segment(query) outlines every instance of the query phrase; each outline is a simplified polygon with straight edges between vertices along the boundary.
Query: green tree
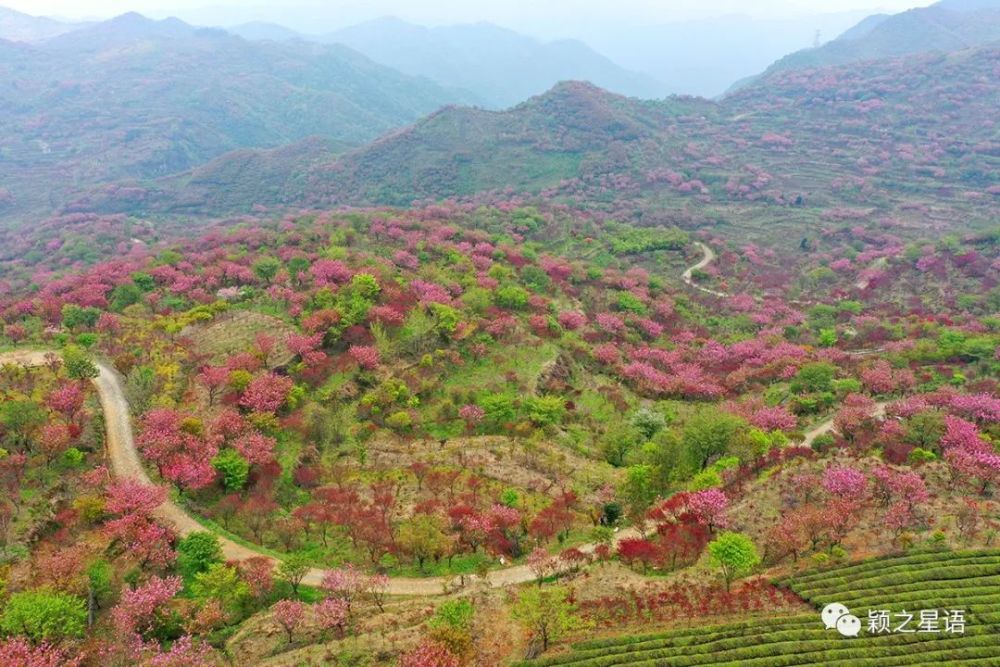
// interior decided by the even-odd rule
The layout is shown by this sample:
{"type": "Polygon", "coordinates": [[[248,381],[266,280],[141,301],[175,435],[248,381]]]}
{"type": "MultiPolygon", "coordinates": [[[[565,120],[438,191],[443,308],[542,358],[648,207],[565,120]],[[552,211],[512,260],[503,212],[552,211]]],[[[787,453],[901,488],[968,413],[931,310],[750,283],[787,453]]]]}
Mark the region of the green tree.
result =
{"type": "Polygon", "coordinates": [[[631,417],[629,421],[631,425],[639,431],[647,440],[652,438],[669,424],[669,418],[662,412],[644,406],[635,412],[631,417]]]}
{"type": "Polygon", "coordinates": [[[746,426],[746,422],[739,417],[718,410],[702,411],[690,419],[684,428],[682,438],[689,463],[693,471],[699,471],[705,468],[713,457],[718,457],[728,453],[737,436],[746,426]]]}
{"type": "Polygon", "coordinates": [[[433,617],[428,621],[429,635],[432,639],[446,646],[453,655],[460,656],[466,656],[471,652],[473,645],[472,631],[475,611],[471,601],[462,599],[446,601],[437,609],[433,617]]]}
{"type": "Polygon", "coordinates": [[[208,531],[196,531],[179,540],[177,544],[177,567],[182,576],[189,578],[206,571],[213,565],[223,561],[223,554],[218,537],[208,531]]]}
{"type": "Polygon", "coordinates": [[[279,564],[276,570],[276,574],[277,578],[288,583],[292,590],[293,596],[298,596],[301,583],[305,576],[308,572],[310,567],[308,558],[300,554],[292,554],[285,557],[279,564]]]}
{"type": "Polygon", "coordinates": [[[502,428],[507,424],[514,421],[516,415],[513,398],[506,394],[497,393],[484,396],[478,401],[479,406],[485,411],[484,419],[487,424],[494,428],[502,428]]]}
{"type": "Polygon", "coordinates": [[[540,267],[533,265],[528,265],[521,269],[520,274],[522,282],[532,290],[536,292],[544,292],[549,286],[551,281],[548,275],[540,267]]]}
{"type": "Polygon", "coordinates": [[[559,639],[569,631],[580,627],[581,621],[575,615],[575,606],[568,601],[568,591],[562,587],[541,588],[537,587],[529,587],[523,591],[511,609],[513,618],[524,625],[533,635],[542,642],[542,651],[547,650],[550,643],[559,639]]]}
{"type": "Polygon", "coordinates": [[[458,310],[448,305],[436,303],[429,304],[429,310],[434,319],[434,331],[444,340],[449,340],[456,331],[461,320],[461,315],[458,310]]]}
{"type": "Polygon", "coordinates": [[[404,410],[395,412],[385,419],[385,425],[392,430],[399,432],[405,432],[410,430],[413,425],[413,419],[410,413],[404,410]]]}
{"type": "Polygon", "coordinates": [[[525,404],[528,417],[532,423],[538,426],[544,426],[558,424],[562,419],[565,413],[565,402],[560,396],[531,396],[526,399],[525,404]]]}
{"type": "Polygon", "coordinates": [[[713,542],[708,545],[708,549],[712,564],[720,568],[724,578],[727,592],[729,590],[731,582],[736,578],[746,575],[760,563],[760,557],[754,544],[750,538],[743,534],[730,531],[722,532],[713,542]]]}
{"type": "Polygon", "coordinates": [[[523,310],[527,305],[530,294],[525,289],[518,286],[510,285],[496,289],[494,295],[494,301],[499,307],[514,310],[523,310]]]}
{"type": "Polygon", "coordinates": [[[621,487],[621,496],[626,504],[629,516],[634,519],[643,516],[658,495],[658,490],[655,478],[655,469],[649,464],[640,464],[629,467],[626,472],[626,477],[621,487]]]}
{"type": "Polygon", "coordinates": [[[88,626],[93,625],[95,618],[96,611],[111,594],[113,572],[111,566],[106,560],[99,559],[90,563],[86,569],[87,583],[87,596],[88,626]]]}
{"type": "Polygon", "coordinates": [[[121,312],[127,307],[141,302],[143,297],[143,291],[135,283],[128,283],[117,286],[110,294],[110,309],[115,312],[121,312]]]}
{"type": "Polygon", "coordinates": [[[944,434],[946,429],[944,418],[944,413],[936,409],[915,413],[906,421],[906,428],[903,438],[904,442],[929,451],[938,451],[941,438],[944,434]]]}
{"type": "Polygon", "coordinates": [[[91,307],[83,307],[73,304],[65,304],[62,308],[62,322],[64,327],[71,330],[75,330],[83,328],[94,328],[101,313],[99,309],[91,307]]]}
{"type": "Polygon", "coordinates": [[[418,514],[407,521],[400,527],[398,539],[400,547],[416,561],[422,573],[427,559],[437,560],[443,556],[448,546],[448,540],[444,532],[444,525],[440,518],[426,514],[418,514]]]}
{"type": "Polygon", "coordinates": [[[839,341],[838,336],[835,328],[825,328],[820,330],[818,337],[818,344],[822,347],[833,347],[839,341]]]}
{"type": "Polygon", "coordinates": [[[137,365],[130,369],[126,376],[124,392],[127,400],[134,414],[142,415],[150,408],[157,385],[157,380],[155,370],[148,366],[141,366],[137,365]]]}
{"type": "Polygon", "coordinates": [[[613,426],[601,437],[600,446],[606,461],[617,468],[624,465],[629,454],[640,440],[641,436],[640,431],[626,424],[613,426]]]}
{"type": "Polygon", "coordinates": [[[20,400],[6,400],[0,403],[0,423],[6,432],[5,442],[18,448],[26,447],[29,443],[32,432],[46,422],[47,415],[44,409],[34,401],[20,400]]]}
{"type": "Polygon", "coordinates": [[[647,313],[647,307],[642,300],[630,292],[622,291],[618,293],[616,308],[621,311],[642,315],[647,313]]]}
{"type": "Polygon", "coordinates": [[[156,286],[155,280],[150,274],[138,272],[131,275],[133,283],[144,292],[151,292],[156,286]]]}
{"type": "Polygon", "coordinates": [[[49,589],[42,588],[13,594],[7,602],[0,617],[0,630],[7,634],[24,635],[36,642],[47,641],[59,641],[66,638],[82,637],[87,623],[87,610],[85,601],[78,597],[49,589]]]}
{"type": "Polygon", "coordinates": [[[97,367],[92,361],[85,351],[76,346],[67,346],[63,351],[63,367],[68,377],[77,380],[86,380],[98,377],[99,371],[97,367]]]}
{"type": "Polygon", "coordinates": [[[276,258],[267,256],[259,259],[253,264],[252,269],[256,276],[264,283],[270,283],[282,268],[282,263],[276,258]]]}
{"type": "Polygon", "coordinates": [[[696,474],[690,481],[689,488],[692,491],[698,491],[713,488],[717,488],[722,486],[722,479],[719,472],[711,467],[696,474]]]}
{"type": "Polygon", "coordinates": [[[659,491],[663,491],[672,483],[687,476],[686,464],[683,445],[680,436],[672,430],[663,430],[656,434],[651,442],[643,446],[643,460],[653,467],[654,482],[659,491]]]}
{"type": "Polygon", "coordinates": [[[212,465],[222,477],[224,487],[230,491],[239,491],[244,488],[249,476],[250,464],[237,450],[230,448],[224,448],[212,461],[212,465]]]}
{"type": "Polygon", "coordinates": [[[827,392],[832,391],[832,383],[837,370],[835,365],[825,362],[814,362],[803,366],[792,380],[790,389],[794,393],[804,393],[827,392]]]}
{"type": "Polygon", "coordinates": [[[222,607],[230,613],[237,613],[250,597],[251,593],[248,584],[240,577],[236,568],[222,563],[214,563],[206,570],[195,575],[191,588],[193,594],[198,598],[207,600],[212,599],[218,600],[222,607]]]}

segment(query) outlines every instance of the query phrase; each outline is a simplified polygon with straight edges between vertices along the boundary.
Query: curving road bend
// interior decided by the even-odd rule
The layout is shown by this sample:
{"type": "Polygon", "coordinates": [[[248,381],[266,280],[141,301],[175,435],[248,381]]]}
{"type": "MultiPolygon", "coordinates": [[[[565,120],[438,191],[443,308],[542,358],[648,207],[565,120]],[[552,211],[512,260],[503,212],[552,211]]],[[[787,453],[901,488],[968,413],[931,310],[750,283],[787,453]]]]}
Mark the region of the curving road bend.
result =
{"type": "Polygon", "coordinates": [[[699,262],[685,270],[682,275],[682,279],[688,286],[708,294],[718,297],[726,297],[731,296],[727,293],[714,290],[698,285],[693,282],[693,272],[704,268],[714,261],[716,256],[713,250],[707,245],[699,241],[693,243],[703,252],[703,257],[699,262]]]}
{"type": "MultiPolygon", "coordinates": [[[[122,386],[121,377],[113,368],[98,361],[99,376],[93,380],[104,413],[107,432],[106,449],[111,471],[116,477],[130,479],[149,485],[155,484],[145,470],[135,443],[129,407],[122,386]]],[[[387,592],[392,595],[441,595],[459,586],[461,582],[478,580],[476,575],[416,578],[398,577],[390,578],[387,592]]],[[[181,536],[207,529],[177,503],[168,499],[155,512],[156,518],[173,529],[181,536]]],[[[487,578],[489,585],[496,588],[525,583],[535,580],[535,575],[526,564],[491,571],[487,578]]],[[[0,354],[0,364],[16,364],[24,366],[40,366],[46,364],[52,352],[23,350],[0,354]]],[[[271,556],[234,541],[222,535],[218,535],[224,555],[230,561],[262,556],[274,560],[271,556]]],[[[703,268],[715,259],[715,253],[705,243],[695,242],[704,254],[703,259],[683,273],[682,278],[688,285],[713,296],[726,297],[727,294],[692,284],[692,271],[703,268]]],[[[835,431],[834,419],[829,419],[806,433],[802,445],[810,447],[817,437],[835,431]]],[[[328,570],[312,567],[303,581],[307,585],[318,586],[328,570]]],[[[616,532],[614,542],[639,536],[640,532],[632,527],[616,532]]],[[[884,417],[887,403],[876,404],[876,416],[884,417]]],[[[597,545],[587,544],[578,548],[585,553],[593,553],[597,545]]]]}
{"type": "MultiPolygon", "coordinates": [[[[99,376],[93,380],[104,413],[107,432],[106,449],[110,468],[115,477],[135,480],[144,484],[154,484],[144,468],[135,444],[129,408],[119,375],[111,366],[98,362],[99,376]]],[[[387,592],[392,595],[442,595],[460,585],[461,576],[417,578],[397,577],[390,578],[387,592]]],[[[181,536],[207,529],[173,500],[168,499],[154,511],[156,518],[166,525],[170,526],[181,536]]],[[[525,564],[491,572],[487,577],[488,583],[494,588],[530,582],[535,579],[535,574],[525,564]]],[[[0,354],[0,364],[15,364],[25,366],[41,366],[47,364],[51,352],[25,350],[0,354]]],[[[238,560],[262,556],[274,560],[268,555],[219,535],[219,539],[225,559],[238,560]]],[[[312,567],[303,581],[306,585],[319,586],[327,570],[312,567]]],[[[623,529],[616,534],[616,542],[640,534],[633,529],[623,529]]],[[[583,545],[579,550],[592,554],[596,545],[583,545]]],[[[471,582],[479,578],[474,575],[466,575],[464,579],[471,582]]]]}

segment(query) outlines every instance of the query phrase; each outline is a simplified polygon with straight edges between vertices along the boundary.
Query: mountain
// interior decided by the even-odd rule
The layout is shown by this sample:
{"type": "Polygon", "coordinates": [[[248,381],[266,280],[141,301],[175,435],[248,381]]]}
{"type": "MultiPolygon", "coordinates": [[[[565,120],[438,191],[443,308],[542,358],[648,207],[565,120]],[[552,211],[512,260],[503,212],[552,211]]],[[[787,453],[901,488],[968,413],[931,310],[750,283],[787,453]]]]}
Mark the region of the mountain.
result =
{"type": "Polygon", "coordinates": [[[277,24],[264,22],[251,22],[229,27],[228,26],[227,31],[249,40],[288,41],[302,39],[306,38],[293,30],[277,24]]]}
{"type": "Polygon", "coordinates": [[[316,134],[340,142],[359,144],[455,101],[472,101],[470,96],[383,67],[344,46],[298,43],[250,42],[219,30],[197,29],[173,18],[156,22],[132,13],[34,45],[5,45],[13,57],[0,59],[0,182],[11,194],[19,210],[60,204],[65,193],[123,179],[154,178],[185,171],[238,148],[275,148],[316,134]]]}
{"type": "Polygon", "coordinates": [[[994,0],[990,2],[963,2],[941,3],[925,8],[915,9],[887,17],[870,17],[835,40],[818,48],[795,52],[775,62],[763,73],[764,78],[778,71],[847,64],[860,61],[934,51],[947,52],[989,44],[1000,40],[1000,4],[994,0]]]}
{"type": "Polygon", "coordinates": [[[128,46],[141,40],[182,40],[193,36],[200,30],[176,18],[153,20],[134,12],[130,12],[100,23],[57,36],[44,44],[46,50],[67,52],[88,53],[107,52],[114,48],[128,46]]]}
{"type": "Polygon", "coordinates": [[[876,14],[867,17],[841,34],[836,39],[839,41],[849,41],[861,38],[866,36],[872,31],[889,19],[893,15],[887,14],[876,14]]]}
{"type": "MultiPolygon", "coordinates": [[[[392,203],[425,197],[446,197],[508,187],[530,192],[557,191],[564,180],[577,181],[565,191],[578,193],[621,177],[623,188],[655,184],[663,169],[685,174],[683,181],[701,181],[708,192],[727,198],[727,181],[736,174],[741,183],[755,168],[767,173],[771,192],[813,193],[818,197],[839,198],[832,181],[838,177],[870,178],[862,166],[883,151],[921,155],[944,140],[951,148],[944,180],[956,185],[964,172],[997,181],[996,162],[988,148],[996,137],[974,119],[989,117],[1000,86],[993,74],[1000,61],[1000,49],[961,52],[954,57],[933,56],[861,66],[828,68],[813,81],[793,72],[716,104],[693,98],[674,98],[661,103],[630,100],[587,85],[568,83],[501,114],[451,108],[345,156],[330,170],[328,188],[340,199],[363,196],[366,201],[392,203]],[[963,100],[962,108],[953,110],[954,98],[963,100]],[[896,108],[911,109],[905,119],[896,108]],[[844,100],[837,96],[843,91],[851,91],[844,100]]],[[[916,181],[912,165],[889,158],[876,171],[888,186],[916,181]]]]}
{"type": "Polygon", "coordinates": [[[571,79],[585,80],[618,93],[645,98],[663,97],[666,88],[652,77],[624,69],[577,40],[566,40],[544,43],[510,30],[486,23],[429,28],[415,25],[393,18],[385,18],[353,26],[323,37],[327,41],[346,45],[366,55],[375,61],[415,76],[424,76],[443,85],[472,91],[489,107],[504,108],[543,92],[559,81],[571,79]]]}
{"type": "MultiPolygon", "coordinates": [[[[566,82],[506,112],[452,106],[332,159],[313,150],[301,161],[281,156],[254,155],[253,169],[227,168],[228,155],[219,159],[209,178],[199,177],[150,184],[140,191],[147,211],[236,213],[264,206],[407,205],[415,201],[461,198],[490,201],[517,193],[550,201],[597,206],[626,215],[653,208],[690,211],[700,216],[814,219],[825,211],[881,212],[885,215],[934,219],[940,225],[959,216],[971,226],[995,216],[994,200],[1000,185],[995,130],[981,119],[990,117],[1000,86],[994,74],[1000,63],[1000,48],[981,48],[946,54],[929,54],[815,70],[780,72],[718,102],[684,96],[649,102],[612,94],[587,83],[566,82]],[[204,184],[195,193],[189,186],[201,180],[204,184]],[[238,202],[230,192],[248,193],[238,202]]],[[[80,204],[102,212],[128,210],[129,203],[95,195],[80,204]]],[[[248,156],[238,155],[237,166],[245,164],[248,156]]]]}
{"type": "Polygon", "coordinates": [[[77,29],[85,24],[67,23],[48,18],[32,16],[6,8],[0,6],[0,39],[21,42],[35,42],[51,38],[77,29]]]}

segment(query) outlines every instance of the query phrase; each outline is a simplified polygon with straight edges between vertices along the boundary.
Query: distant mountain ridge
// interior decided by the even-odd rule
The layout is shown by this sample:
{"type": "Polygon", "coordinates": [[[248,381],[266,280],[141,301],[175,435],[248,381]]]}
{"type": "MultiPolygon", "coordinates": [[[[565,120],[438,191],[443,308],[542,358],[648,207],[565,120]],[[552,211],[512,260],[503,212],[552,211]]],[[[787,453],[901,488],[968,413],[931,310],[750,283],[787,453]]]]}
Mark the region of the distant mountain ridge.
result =
{"type": "Polygon", "coordinates": [[[834,40],[818,48],[802,50],[783,57],[769,67],[761,76],[765,78],[781,71],[828,66],[934,51],[948,52],[991,44],[1000,40],[1000,0],[946,0],[929,7],[914,9],[894,15],[877,15],[869,17],[834,40]]]}
{"type": "MultiPolygon", "coordinates": [[[[666,86],[649,76],[623,68],[578,40],[542,42],[510,30],[486,23],[427,28],[393,18],[382,18],[313,38],[323,42],[343,44],[364,54],[375,61],[410,75],[427,77],[441,85],[470,91],[486,106],[495,108],[509,107],[550,88],[559,81],[570,79],[588,80],[601,87],[626,95],[647,98],[664,97],[666,86]]],[[[273,38],[282,35],[279,26],[270,26],[265,30],[258,28],[258,32],[273,38]]],[[[241,34],[252,34],[253,30],[245,26],[234,29],[241,34]]]]}
{"type": "MultiPolygon", "coordinates": [[[[980,121],[991,113],[1000,85],[991,75],[1000,65],[1000,49],[982,48],[945,55],[930,54],[815,70],[781,72],[719,102],[687,97],[648,101],[626,98],[582,82],[566,82],[505,112],[450,106],[366,145],[333,157],[308,146],[297,161],[294,146],[280,155],[280,163],[263,153],[238,156],[236,169],[223,157],[188,177],[148,185],[143,191],[150,211],[245,212],[256,206],[410,205],[414,202],[456,198],[489,199],[516,194],[637,211],[654,201],[680,209],[769,203],[784,207],[880,206],[886,210],[928,202],[960,202],[970,220],[992,216],[989,193],[1000,187],[994,155],[1000,151],[992,129],[980,121]],[[255,182],[254,173],[267,176],[255,182]]],[[[104,212],[124,210],[112,200],[97,193],[80,201],[81,207],[104,212]]]]}
{"type": "Polygon", "coordinates": [[[250,42],[217,29],[199,29],[175,19],[156,21],[129,14],[36,44],[0,44],[11,56],[0,60],[0,183],[10,192],[19,210],[60,202],[60,193],[92,184],[129,179],[155,178],[188,170],[235,149],[279,147],[315,135],[350,144],[359,144],[453,102],[472,102],[471,96],[386,68],[341,45],[250,42]]]}
{"type": "Polygon", "coordinates": [[[49,18],[32,16],[6,8],[0,6],[0,39],[18,42],[37,42],[79,29],[88,24],[80,23],[68,23],[49,18]]]}

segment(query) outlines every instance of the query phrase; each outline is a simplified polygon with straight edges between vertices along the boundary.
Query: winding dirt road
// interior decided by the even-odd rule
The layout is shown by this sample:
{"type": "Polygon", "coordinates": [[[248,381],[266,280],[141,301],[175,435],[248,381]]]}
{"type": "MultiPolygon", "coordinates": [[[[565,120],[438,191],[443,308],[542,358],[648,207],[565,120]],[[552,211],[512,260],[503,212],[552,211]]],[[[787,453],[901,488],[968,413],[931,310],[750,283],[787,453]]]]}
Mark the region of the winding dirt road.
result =
{"type": "MultiPolygon", "coordinates": [[[[109,466],[115,477],[130,479],[149,485],[155,484],[144,469],[135,443],[129,408],[123,389],[120,375],[105,363],[98,363],[99,375],[93,381],[104,413],[107,432],[106,447],[109,466]]],[[[453,589],[460,585],[461,576],[417,578],[395,577],[390,579],[387,592],[392,595],[443,595],[446,588],[453,589]]],[[[206,529],[184,509],[169,498],[154,513],[158,520],[171,527],[181,536],[206,529]]],[[[525,564],[491,572],[487,577],[488,583],[494,588],[530,582],[536,578],[534,574],[525,564]]],[[[46,366],[51,353],[26,350],[0,354],[0,365],[11,364],[26,366],[46,366]]],[[[219,538],[225,559],[240,560],[258,556],[271,557],[219,534],[219,538]]],[[[312,568],[302,582],[308,585],[318,586],[326,573],[324,569],[312,568]]],[[[630,528],[616,533],[616,541],[637,536],[638,532],[630,528]]],[[[592,553],[596,545],[586,545],[579,548],[586,553],[592,553]]],[[[477,575],[465,575],[465,581],[470,582],[478,579],[477,575]]]]}
{"type": "MultiPolygon", "coordinates": [[[[96,363],[100,373],[93,381],[104,413],[107,432],[106,449],[110,469],[116,477],[136,480],[144,484],[154,484],[144,468],[135,444],[129,407],[123,389],[120,375],[111,367],[103,363],[96,363]]],[[[462,576],[417,578],[391,577],[387,592],[392,595],[411,595],[418,596],[441,595],[461,585],[462,576]]],[[[173,500],[168,499],[155,512],[156,518],[182,535],[207,529],[173,500]]],[[[518,565],[490,572],[487,578],[489,585],[495,588],[531,582],[536,577],[527,565],[518,565]]],[[[52,352],[22,350],[0,354],[0,365],[11,364],[26,366],[41,366],[47,363],[52,352]]],[[[270,556],[219,534],[220,543],[226,560],[238,560],[262,556],[275,560],[270,556]]],[[[697,289],[715,296],[725,297],[727,294],[693,284],[691,276],[694,270],[703,268],[715,259],[715,253],[705,244],[696,242],[704,255],[702,260],[685,271],[682,277],[685,283],[697,289]]],[[[834,423],[831,418],[806,433],[802,445],[809,446],[821,435],[835,431],[834,423]]],[[[318,587],[327,571],[313,567],[302,582],[309,585],[318,587]]],[[[616,533],[614,543],[639,536],[639,532],[631,527],[616,533]]],[[[885,414],[886,402],[876,405],[876,415],[882,418],[885,414]]],[[[597,545],[587,544],[578,548],[585,553],[593,553],[597,545]]],[[[479,578],[475,575],[466,575],[463,581],[472,582],[479,578]]]]}
{"type": "Polygon", "coordinates": [[[704,268],[714,261],[716,256],[713,250],[707,245],[699,241],[694,241],[695,245],[702,251],[703,257],[699,262],[685,270],[682,275],[682,280],[689,286],[708,294],[719,297],[729,297],[727,293],[710,289],[693,283],[693,272],[704,268]]]}

